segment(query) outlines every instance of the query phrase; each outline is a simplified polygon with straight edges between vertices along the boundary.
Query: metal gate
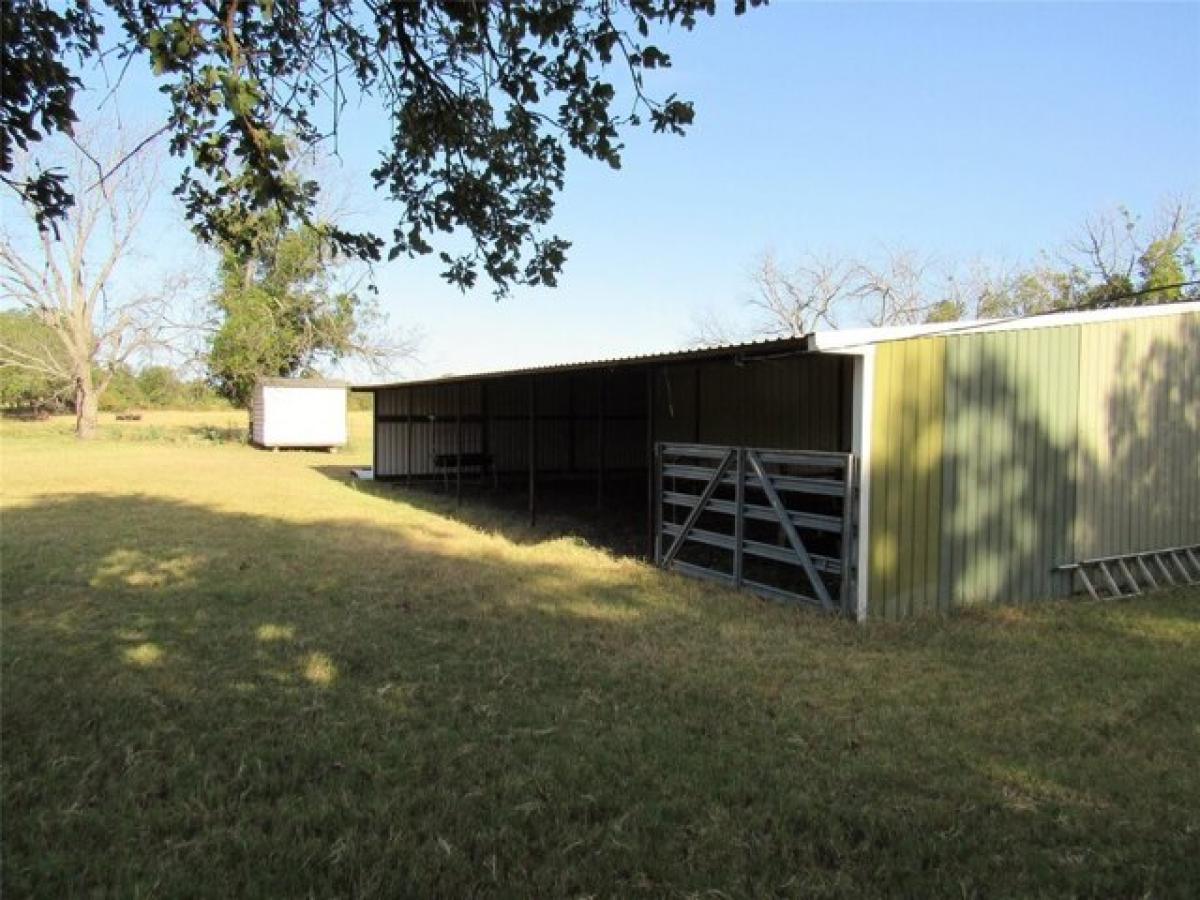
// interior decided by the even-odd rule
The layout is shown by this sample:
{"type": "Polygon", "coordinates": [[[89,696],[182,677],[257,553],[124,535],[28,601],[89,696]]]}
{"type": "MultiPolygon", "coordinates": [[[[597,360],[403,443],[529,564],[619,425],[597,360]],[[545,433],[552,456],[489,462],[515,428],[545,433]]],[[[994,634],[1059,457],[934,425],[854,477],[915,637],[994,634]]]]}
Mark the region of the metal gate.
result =
{"type": "Polygon", "coordinates": [[[695,444],[657,443],[655,450],[655,562],[663,568],[718,581],[774,599],[813,604],[825,610],[850,612],[853,608],[855,521],[855,458],[852,454],[759,449],[695,444]]]}

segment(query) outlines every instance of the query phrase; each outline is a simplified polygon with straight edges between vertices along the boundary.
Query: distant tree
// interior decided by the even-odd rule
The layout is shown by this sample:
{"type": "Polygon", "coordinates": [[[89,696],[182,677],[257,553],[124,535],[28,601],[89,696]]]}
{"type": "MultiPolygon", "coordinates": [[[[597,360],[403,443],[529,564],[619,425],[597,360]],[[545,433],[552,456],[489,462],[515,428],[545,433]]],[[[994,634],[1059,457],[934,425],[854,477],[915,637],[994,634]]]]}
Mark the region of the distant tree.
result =
{"type": "Polygon", "coordinates": [[[174,369],[165,365],[152,365],[142,368],[137,375],[138,387],[144,403],[148,406],[158,408],[178,408],[188,405],[187,386],[174,369]]]}
{"type": "Polygon", "coordinates": [[[769,250],[760,257],[750,275],[755,291],[748,303],[760,315],[760,333],[781,337],[797,337],[809,333],[819,326],[833,327],[840,308],[853,295],[856,266],[848,261],[810,254],[788,269],[781,266],[774,252],[769,250]]]}
{"type": "Polygon", "coordinates": [[[210,380],[220,395],[241,406],[248,405],[254,385],[258,378],[318,374],[320,369],[350,357],[379,365],[411,353],[411,341],[388,333],[371,297],[338,280],[341,261],[328,238],[331,229],[320,226],[281,227],[270,213],[266,222],[257,222],[254,254],[247,256],[227,248],[220,265],[219,287],[213,302],[217,319],[207,358],[210,380]]]}
{"type": "Polygon", "coordinates": [[[774,251],[765,251],[756,261],[748,276],[753,290],[745,303],[755,318],[749,331],[739,331],[711,310],[693,322],[693,343],[718,343],[765,337],[798,337],[822,328],[835,328],[849,320],[875,325],[900,325],[923,321],[937,301],[930,300],[931,264],[912,250],[888,249],[880,259],[869,260],[831,254],[807,253],[790,265],[782,263],[774,251]]]}
{"type": "MultiPolygon", "coordinates": [[[[435,236],[465,231],[467,250],[441,253],[447,280],[466,289],[483,273],[503,292],[515,284],[555,284],[569,243],[543,233],[563,184],[568,149],[619,168],[622,129],[648,121],[656,132],[682,134],[693,119],[693,104],[673,95],[657,101],[644,92],[646,73],[671,66],[670,56],[648,41],[652,31],[693,28],[701,16],[715,14],[717,0],[554,0],[528,3],[450,0],[380,3],[345,0],[216,0],[201,4],[179,0],[113,0],[50,5],[41,0],[5,0],[2,35],[5,77],[0,114],[0,175],[22,193],[43,225],[63,220],[77,194],[51,166],[17,175],[13,167],[15,149],[72,129],[79,78],[69,63],[109,58],[120,70],[139,61],[150,65],[170,106],[166,124],[172,152],[186,162],[178,192],[199,235],[242,253],[255,252],[242,228],[249,215],[273,208],[287,227],[315,222],[318,184],[292,175],[294,159],[324,147],[337,148],[341,113],[347,104],[374,101],[392,130],[370,177],[399,207],[398,219],[388,238],[334,229],[327,238],[340,253],[370,259],[431,253],[435,236]],[[604,74],[612,64],[622,71],[629,95],[622,99],[604,74]],[[119,38],[107,45],[105,26],[116,21],[119,38]]],[[[737,14],[761,0],[733,0],[737,14]]]]}
{"type": "Polygon", "coordinates": [[[692,313],[690,329],[684,339],[684,346],[690,348],[706,346],[719,346],[741,342],[749,338],[738,325],[713,309],[709,308],[692,313]]]}
{"type": "Polygon", "coordinates": [[[749,330],[734,329],[712,309],[693,321],[692,343],[711,343],[760,337],[799,336],[817,329],[853,323],[881,326],[1020,316],[1067,310],[1163,303],[1200,298],[1200,213],[1191,201],[1175,199],[1162,205],[1156,215],[1146,222],[1123,208],[1089,218],[1074,237],[1056,251],[1042,251],[1030,265],[1001,270],[980,260],[948,269],[911,249],[889,249],[875,258],[806,254],[794,266],[783,265],[770,250],[758,258],[749,277],[754,291],[747,304],[759,315],[749,330]]]}
{"type": "Polygon", "coordinates": [[[71,395],[71,381],[60,374],[66,369],[65,352],[55,332],[32,314],[23,310],[0,311],[0,346],[9,348],[9,356],[33,360],[50,359],[50,365],[17,365],[0,357],[0,405],[7,407],[57,404],[71,395]]]}
{"type": "Polygon", "coordinates": [[[6,215],[0,235],[0,294],[30,314],[55,335],[57,344],[36,349],[0,341],[0,364],[32,371],[71,383],[78,438],[89,438],[94,434],[100,400],[116,372],[147,349],[164,341],[170,304],[179,285],[171,279],[119,290],[115,276],[129,261],[135,237],[151,199],[159,185],[157,158],[144,152],[130,157],[126,135],[114,126],[97,127],[77,134],[71,146],[61,146],[58,158],[76,195],[73,203],[52,232],[42,227],[43,208],[26,197],[12,208],[26,217],[21,230],[20,215],[6,215]]]}
{"type": "Polygon", "coordinates": [[[1168,303],[1200,296],[1200,213],[1189,199],[1177,199],[1166,202],[1147,222],[1123,207],[1089,217],[1059,251],[1043,253],[1037,264],[995,280],[986,295],[981,297],[975,312],[981,316],[1024,315],[1061,310],[1168,303]]]}
{"type": "Polygon", "coordinates": [[[147,406],[137,374],[128,364],[121,364],[108,371],[108,385],[99,401],[99,408],[106,411],[124,412],[130,410],[143,408],[147,406]]]}
{"type": "Polygon", "coordinates": [[[908,325],[922,322],[940,302],[932,296],[930,288],[931,261],[910,249],[889,249],[881,262],[860,262],[854,268],[854,281],[852,293],[862,304],[862,316],[868,324],[874,326],[908,325]]]}

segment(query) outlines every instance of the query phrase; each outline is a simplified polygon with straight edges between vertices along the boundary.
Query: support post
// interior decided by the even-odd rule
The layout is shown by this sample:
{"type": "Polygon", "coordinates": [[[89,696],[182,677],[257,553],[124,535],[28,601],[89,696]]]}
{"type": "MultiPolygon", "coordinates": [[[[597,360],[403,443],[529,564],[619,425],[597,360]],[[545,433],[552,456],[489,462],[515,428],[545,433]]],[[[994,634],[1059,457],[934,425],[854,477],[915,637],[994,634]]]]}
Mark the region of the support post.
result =
{"type": "Polygon", "coordinates": [[[655,368],[647,368],[646,378],[647,464],[647,551],[647,558],[653,558],[654,551],[655,513],[655,448],[654,444],[655,426],[654,416],[655,382],[655,368]]]}
{"type": "Polygon", "coordinates": [[[534,376],[530,375],[528,383],[528,500],[529,523],[531,527],[535,526],[536,522],[536,396],[534,376]]]}
{"type": "Polygon", "coordinates": [[[746,475],[745,468],[745,448],[737,447],[734,451],[736,455],[735,480],[735,503],[733,571],[734,587],[740,589],[743,585],[744,556],[745,482],[746,475]]]}
{"type": "Polygon", "coordinates": [[[600,369],[598,373],[598,381],[597,448],[597,485],[596,506],[598,510],[602,509],[604,504],[605,458],[605,381],[604,370],[600,369]]]}
{"type": "Polygon", "coordinates": [[[372,391],[372,472],[373,478],[378,478],[380,474],[379,465],[380,427],[379,414],[380,416],[379,401],[384,394],[378,391],[372,391]]]}
{"type": "Polygon", "coordinates": [[[456,410],[455,420],[456,424],[455,451],[456,473],[455,495],[456,507],[461,507],[462,489],[463,426],[462,422],[463,404],[462,400],[463,388],[461,381],[456,384],[455,394],[456,410]]]}
{"type": "Polygon", "coordinates": [[[493,480],[493,486],[497,487],[497,477],[495,463],[490,456],[490,425],[487,381],[481,381],[479,386],[481,411],[480,422],[480,449],[484,464],[491,469],[490,473],[484,471],[483,476],[490,474],[493,480]]]}
{"type": "Polygon", "coordinates": [[[841,569],[840,580],[839,605],[842,613],[852,613],[854,604],[855,577],[854,518],[856,514],[855,504],[857,499],[857,475],[856,458],[852,453],[847,459],[844,473],[845,491],[842,500],[842,528],[840,538],[840,563],[841,569]]]}
{"type": "Polygon", "coordinates": [[[405,450],[406,456],[406,479],[409,486],[413,484],[413,468],[414,452],[413,448],[414,434],[413,422],[414,418],[414,400],[415,388],[410,387],[406,392],[407,405],[406,444],[405,450]]]}
{"type": "Polygon", "coordinates": [[[655,442],[652,462],[654,483],[653,498],[654,519],[653,530],[653,561],[655,565],[660,565],[663,557],[663,520],[664,504],[662,503],[663,491],[662,469],[663,461],[663,447],[655,442]]]}
{"type": "Polygon", "coordinates": [[[567,373],[568,385],[567,441],[568,459],[567,467],[569,472],[573,476],[576,470],[576,437],[575,432],[576,410],[576,375],[572,373],[567,373]]]}

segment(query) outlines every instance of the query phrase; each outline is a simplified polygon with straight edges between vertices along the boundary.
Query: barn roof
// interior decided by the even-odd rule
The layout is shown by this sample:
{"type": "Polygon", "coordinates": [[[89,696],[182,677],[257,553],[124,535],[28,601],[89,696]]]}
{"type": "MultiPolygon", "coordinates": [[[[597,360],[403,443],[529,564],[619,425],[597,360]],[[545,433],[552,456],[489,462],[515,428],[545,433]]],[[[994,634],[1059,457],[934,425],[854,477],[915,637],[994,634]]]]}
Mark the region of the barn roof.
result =
{"type": "Polygon", "coordinates": [[[702,345],[671,351],[574,361],[534,366],[449,374],[444,376],[351,386],[351,390],[364,392],[399,387],[495,378],[508,376],[686,361],[725,357],[748,357],[759,358],[803,352],[856,353],[867,347],[887,342],[937,336],[949,337],[998,331],[1037,329],[1127,319],[1200,312],[1200,301],[1054,313],[1028,316],[926,324],[818,331],[803,336],[767,339],[746,342],[702,345]]]}

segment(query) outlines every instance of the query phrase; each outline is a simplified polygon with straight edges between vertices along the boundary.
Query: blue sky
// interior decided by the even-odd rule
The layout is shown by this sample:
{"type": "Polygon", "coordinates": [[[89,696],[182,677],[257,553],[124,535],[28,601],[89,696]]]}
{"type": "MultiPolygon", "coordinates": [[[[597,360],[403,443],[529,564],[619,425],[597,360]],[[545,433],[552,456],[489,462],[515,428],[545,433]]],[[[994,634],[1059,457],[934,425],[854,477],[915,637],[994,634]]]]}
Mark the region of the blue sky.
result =
{"type": "MultiPolygon", "coordinates": [[[[439,280],[436,260],[400,260],[377,268],[381,305],[396,323],[418,326],[426,334],[420,356],[403,374],[436,374],[673,348],[685,342],[701,310],[742,315],[749,267],[763,248],[772,247],[785,259],[808,251],[869,255],[885,244],[909,246],[947,261],[979,258],[1013,262],[1060,243],[1087,214],[1120,203],[1148,213],[1165,194],[1200,191],[1200,4],[805,4],[783,1],[735,19],[728,11],[662,43],[675,53],[675,68],[649,81],[655,95],[677,91],[697,104],[697,124],[685,139],[629,132],[621,171],[573,159],[553,230],[574,242],[558,289],[525,290],[497,304],[486,287],[466,296],[439,280]]],[[[388,211],[363,178],[387,132],[382,117],[374,108],[347,117],[342,162],[327,169],[333,189],[346,193],[360,223],[389,232],[388,211]]],[[[148,78],[130,85],[145,92],[148,78]]]]}

